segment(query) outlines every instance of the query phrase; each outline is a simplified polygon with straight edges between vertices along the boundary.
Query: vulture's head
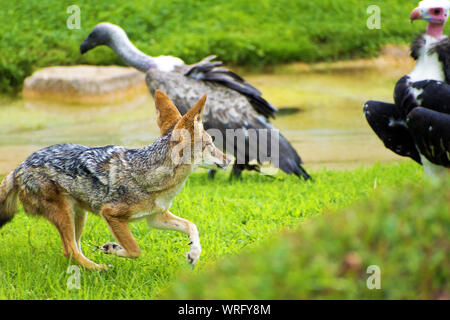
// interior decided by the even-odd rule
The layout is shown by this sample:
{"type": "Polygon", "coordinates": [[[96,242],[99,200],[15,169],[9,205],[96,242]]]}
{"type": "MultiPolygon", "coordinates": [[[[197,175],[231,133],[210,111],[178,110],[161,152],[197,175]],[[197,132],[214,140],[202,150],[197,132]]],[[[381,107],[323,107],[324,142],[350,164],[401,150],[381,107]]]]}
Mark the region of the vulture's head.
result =
{"type": "Polygon", "coordinates": [[[411,23],[415,20],[426,20],[429,24],[438,25],[444,25],[448,19],[450,6],[450,1],[446,0],[425,0],[420,2],[418,7],[413,10],[410,16],[411,23]]]}
{"type": "Polygon", "coordinates": [[[80,49],[81,55],[88,51],[98,46],[103,45],[111,46],[113,38],[118,36],[127,37],[123,29],[116,25],[110,23],[104,22],[105,23],[100,23],[96,26],[94,28],[87,38],[81,43],[80,49]]]}

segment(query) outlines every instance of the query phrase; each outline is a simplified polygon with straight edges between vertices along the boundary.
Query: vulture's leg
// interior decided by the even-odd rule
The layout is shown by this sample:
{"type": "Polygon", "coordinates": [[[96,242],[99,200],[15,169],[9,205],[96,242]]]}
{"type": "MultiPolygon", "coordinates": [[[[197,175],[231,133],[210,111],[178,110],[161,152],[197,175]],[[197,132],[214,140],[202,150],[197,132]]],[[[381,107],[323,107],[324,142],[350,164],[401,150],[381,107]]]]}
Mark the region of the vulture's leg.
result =
{"type": "Polygon", "coordinates": [[[409,157],[421,164],[421,160],[420,155],[415,145],[414,140],[401,116],[399,111],[395,104],[375,101],[368,101],[364,106],[364,114],[368,122],[371,127],[387,148],[400,155],[409,157]]]}
{"type": "Polygon", "coordinates": [[[419,107],[409,113],[407,120],[408,126],[418,148],[423,156],[425,156],[431,163],[442,166],[450,167],[450,114],[447,114],[419,107]]]}
{"type": "Polygon", "coordinates": [[[210,180],[214,180],[215,176],[217,172],[217,170],[210,169],[209,171],[208,169],[208,177],[210,180]]]}
{"type": "Polygon", "coordinates": [[[416,90],[417,94],[416,98],[419,106],[440,112],[444,114],[450,114],[450,86],[445,83],[440,81],[430,80],[425,80],[412,83],[411,86],[416,90]]]}
{"type": "Polygon", "coordinates": [[[232,181],[234,177],[240,179],[242,179],[242,174],[243,168],[240,166],[242,165],[234,164],[232,170],[231,174],[230,175],[229,181],[232,181]]]}

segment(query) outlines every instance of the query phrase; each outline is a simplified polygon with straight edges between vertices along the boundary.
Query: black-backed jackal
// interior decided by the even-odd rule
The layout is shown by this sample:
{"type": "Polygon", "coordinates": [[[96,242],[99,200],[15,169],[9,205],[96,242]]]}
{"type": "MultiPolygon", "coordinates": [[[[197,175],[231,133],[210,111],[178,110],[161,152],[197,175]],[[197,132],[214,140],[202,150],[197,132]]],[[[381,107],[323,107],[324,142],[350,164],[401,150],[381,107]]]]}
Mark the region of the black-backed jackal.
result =
{"type": "Polygon", "coordinates": [[[137,258],[140,254],[140,249],[129,228],[129,222],[145,218],[149,226],[160,229],[174,230],[186,233],[190,240],[190,250],[186,255],[189,262],[195,265],[200,257],[201,249],[197,227],[193,223],[172,214],[169,209],[175,196],[181,189],[194,168],[199,165],[220,168],[226,167],[232,161],[214,146],[211,137],[203,128],[201,120],[206,100],[205,94],[192,109],[182,116],[167,96],[161,90],[155,93],[155,104],[157,112],[157,122],[162,135],[151,145],[138,149],[127,149],[123,147],[111,146],[93,148],[74,144],[64,144],[52,146],[38,151],[33,154],[3,180],[0,186],[0,226],[11,220],[17,209],[17,201],[20,200],[27,214],[42,216],[55,225],[60,234],[65,256],[70,257],[78,264],[88,269],[98,270],[107,269],[102,265],[98,265],[84,256],[81,250],[80,240],[88,211],[101,216],[105,221],[118,243],[107,243],[101,247],[103,252],[129,258],[137,258]]]}

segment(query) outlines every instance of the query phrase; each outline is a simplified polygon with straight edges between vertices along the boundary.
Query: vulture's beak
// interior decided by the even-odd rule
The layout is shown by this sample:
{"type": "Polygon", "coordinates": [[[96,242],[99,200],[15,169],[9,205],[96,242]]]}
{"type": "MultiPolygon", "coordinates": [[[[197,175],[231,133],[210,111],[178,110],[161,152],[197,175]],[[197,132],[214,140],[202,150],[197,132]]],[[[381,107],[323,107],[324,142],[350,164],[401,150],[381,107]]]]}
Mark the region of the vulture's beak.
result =
{"type": "Polygon", "coordinates": [[[88,39],[87,39],[83,41],[80,47],[80,53],[83,54],[92,49],[95,46],[92,46],[92,45],[88,39]]]}
{"type": "Polygon", "coordinates": [[[422,12],[419,8],[415,8],[411,13],[410,18],[411,24],[414,20],[418,20],[422,19],[422,12]]]}

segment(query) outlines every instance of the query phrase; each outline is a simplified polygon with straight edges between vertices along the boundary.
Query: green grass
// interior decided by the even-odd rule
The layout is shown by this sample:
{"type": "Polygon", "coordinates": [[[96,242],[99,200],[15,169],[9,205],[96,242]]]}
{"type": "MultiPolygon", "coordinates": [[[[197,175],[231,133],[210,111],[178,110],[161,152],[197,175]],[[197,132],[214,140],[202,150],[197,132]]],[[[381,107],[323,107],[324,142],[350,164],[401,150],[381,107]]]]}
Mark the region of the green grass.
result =
{"type": "Polygon", "coordinates": [[[161,298],[178,299],[450,299],[450,245],[448,234],[450,227],[450,180],[443,184],[437,185],[422,182],[402,188],[379,188],[383,190],[371,195],[370,200],[363,201],[349,209],[333,212],[311,219],[294,232],[286,232],[270,238],[256,248],[230,258],[222,259],[212,268],[195,276],[185,273],[163,294],[161,298]],[[367,279],[374,274],[366,268],[373,265],[378,266],[380,271],[380,290],[367,288],[367,279]]]}
{"type": "Polygon", "coordinates": [[[418,2],[414,0],[403,1],[393,0],[375,1],[367,0],[296,0],[200,0],[131,0],[127,1],[115,0],[87,0],[79,3],[81,11],[81,30],[70,30],[65,26],[69,15],[66,10],[74,1],[44,0],[16,1],[0,0],[0,26],[3,31],[0,43],[0,92],[16,93],[21,89],[24,78],[40,67],[55,65],[94,64],[119,64],[119,60],[109,49],[99,48],[83,56],[78,51],[82,41],[96,24],[102,21],[108,21],[122,26],[139,49],[151,55],[169,54],[180,57],[190,64],[210,54],[216,54],[224,61],[231,64],[257,67],[294,61],[308,62],[374,56],[385,43],[409,43],[414,35],[425,28],[425,23],[409,24],[409,14],[418,2]],[[366,25],[368,17],[367,8],[375,3],[381,8],[381,29],[369,30],[366,25]]]}
{"type": "MultiPolygon", "coordinates": [[[[12,222],[0,230],[0,299],[157,299],[162,291],[179,278],[179,273],[201,276],[201,288],[206,288],[204,272],[216,274],[215,263],[264,244],[260,259],[256,253],[251,258],[269,274],[273,271],[278,272],[288,266],[284,248],[275,264],[272,256],[265,261],[265,248],[271,248],[266,254],[275,254],[277,249],[267,245],[268,238],[277,246],[281,241],[277,235],[280,230],[294,230],[307,221],[314,221],[310,217],[319,216],[325,211],[332,211],[349,206],[358,200],[365,199],[374,194],[374,189],[388,189],[422,181],[422,169],[417,165],[410,162],[392,165],[377,165],[372,168],[349,171],[332,171],[322,170],[314,173],[315,183],[305,183],[294,177],[281,175],[274,179],[245,173],[243,180],[229,183],[225,173],[218,174],[216,181],[209,181],[204,173],[194,173],[182,191],[175,199],[171,212],[198,224],[203,250],[199,265],[192,271],[183,257],[188,248],[188,240],[186,236],[170,231],[149,230],[144,221],[132,225],[132,232],[143,250],[142,256],[136,260],[120,259],[92,251],[90,245],[100,245],[113,239],[101,218],[90,215],[82,240],[85,255],[98,263],[115,265],[106,273],[95,273],[82,271],[80,290],[69,290],[65,284],[70,275],[65,272],[70,263],[63,256],[59,236],[55,228],[46,221],[18,213],[12,222]]],[[[355,224],[336,224],[330,221],[329,233],[311,235],[308,241],[295,244],[302,246],[297,253],[303,262],[307,253],[316,255],[307,269],[295,266],[292,274],[308,276],[321,276],[316,264],[338,255],[339,249],[353,243],[356,249],[373,241],[375,252],[391,248],[376,247],[382,234],[368,232],[355,234],[355,224]],[[341,231],[346,237],[341,244],[332,236],[341,231]]],[[[226,290],[237,299],[246,294],[245,282],[241,282],[242,290],[236,290],[234,283],[230,281],[228,290],[225,278],[218,278],[219,287],[218,296],[226,290]]],[[[401,245],[392,252],[392,260],[398,263],[416,258],[408,256],[415,248],[401,245]]],[[[203,297],[210,294],[210,290],[190,292],[182,281],[170,297],[188,296],[203,297]]],[[[358,216],[362,223],[366,220],[373,224],[379,216],[367,210],[358,216]]],[[[411,233],[411,244],[431,245],[433,238],[416,237],[411,233]]],[[[394,209],[390,211],[386,223],[396,238],[394,209]]],[[[317,280],[319,287],[327,284],[331,275],[324,272],[324,279],[311,278],[305,282],[310,284],[317,280]]],[[[409,197],[395,204],[400,216],[404,216],[402,205],[407,205],[409,197]]],[[[236,256],[226,266],[242,263],[236,256]]],[[[415,209],[420,208],[424,201],[419,197],[415,209]]],[[[429,281],[438,281],[449,274],[443,274],[429,281]]],[[[425,230],[412,228],[410,232],[419,231],[422,237],[425,230]]],[[[371,251],[367,248],[361,255],[364,259],[371,251]]],[[[433,225],[432,232],[439,232],[439,225],[433,225]]],[[[335,220],[327,217],[320,225],[324,228],[328,219],[335,220]]],[[[273,283],[267,282],[270,291],[273,283]]],[[[348,283],[343,288],[352,288],[348,283]]],[[[261,295],[270,295],[262,291],[261,295]]]]}

